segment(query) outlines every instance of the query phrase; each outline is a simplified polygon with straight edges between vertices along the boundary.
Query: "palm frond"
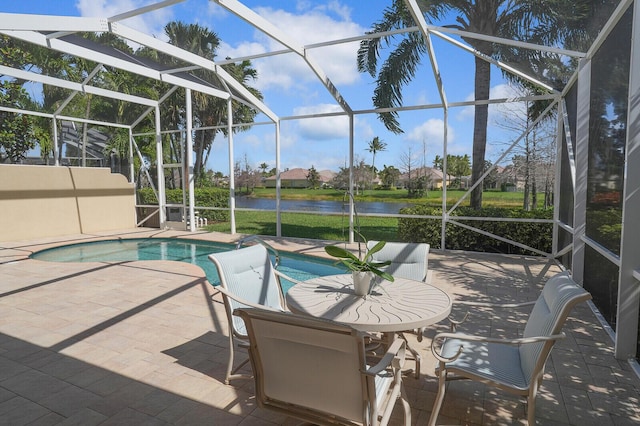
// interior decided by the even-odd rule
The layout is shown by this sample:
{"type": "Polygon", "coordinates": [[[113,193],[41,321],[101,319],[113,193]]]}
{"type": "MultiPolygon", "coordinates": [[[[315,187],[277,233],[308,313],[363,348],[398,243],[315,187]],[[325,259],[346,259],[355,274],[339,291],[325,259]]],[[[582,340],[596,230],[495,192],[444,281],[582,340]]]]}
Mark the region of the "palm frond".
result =
{"type": "MultiPolygon", "coordinates": [[[[403,0],[394,0],[391,6],[385,8],[382,19],[372,25],[372,30],[365,33],[367,34],[385,33],[392,30],[406,28],[415,25],[413,19],[407,9],[403,0]]],[[[379,57],[380,48],[383,43],[389,45],[394,38],[399,36],[381,36],[383,37],[363,39],[360,43],[360,47],[357,53],[357,64],[359,72],[367,72],[373,77],[375,76],[379,57]]]]}
{"type": "MultiPolygon", "coordinates": [[[[403,97],[402,94],[402,88],[412,80],[419,64],[421,56],[426,50],[426,46],[421,33],[412,33],[404,40],[399,45],[389,56],[381,68],[378,75],[376,89],[374,90],[373,103],[376,108],[390,108],[402,106],[403,97]]],[[[394,111],[386,113],[380,113],[379,117],[385,125],[387,129],[395,133],[401,133],[403,132],[399,125],[397,118],[398,114],[394,111]]]]}

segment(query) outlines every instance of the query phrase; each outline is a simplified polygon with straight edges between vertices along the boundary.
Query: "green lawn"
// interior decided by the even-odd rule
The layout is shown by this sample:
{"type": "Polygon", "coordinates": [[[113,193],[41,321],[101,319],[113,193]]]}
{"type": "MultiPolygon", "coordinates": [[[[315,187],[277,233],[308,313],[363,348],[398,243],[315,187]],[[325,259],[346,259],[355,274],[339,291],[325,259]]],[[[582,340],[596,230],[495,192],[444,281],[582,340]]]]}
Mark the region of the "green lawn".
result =
{"type": "MultiPolygon", "coordinates": [[[[348,240],[348,218],[347,214],[324,215],[295,213],[282,213],[282,235],[292,237],[344,241],[348,240]]],[[[368,190],[355,196],[355,202],[373,201],[388,202],[403,202],[440,207],[442,203],[442,191],[429,191],[426,197],[418,199],[407,198],[407,190],[368,190]]],[[[238,211],[236,215],[236,231],[243,234],[276,235],[276,212],[238,211]]],[[[398,241],[397,230],[398,218],[359,217],[361,233],[369,240],[398,241]]],[[[282,189],[281,194],[282,199],[328,200],[339,201],[346,199],[344,191],[329,189],[282,189]]],[[[523,194],[518,192],[484,191],[483,196],[483,206],[517,208],[522,206],[523,194]]],[[[252,196],[258,198],[275,198],[275,189],[257,188],[252,196]]],[[[206,230],[230,233],[230,222],[208,225],[206,230]]],[[[452,206],[466,191],[449,190],[447,194],[448,206],[452,206]]],[[[469,206],[468,196],[460,205],[469,206]]]]}
{"type": "MultiPolygon", "coordinates": [[[[324,215],[293,213],[282,213],[282,235],[292,237],[342,241],[348,240],[348,215],[324,215]]],[[[276,216],[274,212],[238,211],[236,215],[236,231],[243,234],[276,235],[276,216]]],[[[359,217],[361,233],[368,239],[392,241],[397,240],[397,218],[359,217]]],[[[225,222],[206,226],[207,231],[230,233],[230,222],[225,222]]]]}

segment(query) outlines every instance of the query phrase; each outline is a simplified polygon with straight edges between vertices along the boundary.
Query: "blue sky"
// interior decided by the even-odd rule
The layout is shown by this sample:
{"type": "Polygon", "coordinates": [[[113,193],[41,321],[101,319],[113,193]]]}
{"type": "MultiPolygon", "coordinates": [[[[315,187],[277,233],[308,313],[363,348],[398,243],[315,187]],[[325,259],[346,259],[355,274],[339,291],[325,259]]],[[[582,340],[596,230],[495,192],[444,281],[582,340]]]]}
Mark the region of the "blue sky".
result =
{"type": "MultiPolygon", "coordinates": [[[[389,0],[337,0],[323,1],[307,0],[291,1],[245,0],[243,3],[274,24],[294,41],[303,45],[361,35],[380,17],[389,0]]],[[[216,32],[222,41],[217,58],[239,57],[282,49],[281,45],[216,4],[205,0],[188,0],[180,4],[125,21],[124,24],[164,40],[163,25],[172,20],[201,24],[216,32]]],[[[432,164],[434,155],[442,155],[443,135],[443,114],[440,109],[401,113],[400,120],[404,133],[398,135],[388,132],[374,115],[357,115],[355,121],[355,155],[370,164],[372,159],[366,145],[376,135],[387,144],[386,150],[376,155],[375,166],[393,165],[401,169],[410,151],[415,165],[432,164]]],[[[301,59],[293,54],[252,61],[259,74],[253,85],[263,92],[265,104],[281,117],[340,110],[335,101],[301,59]]],[[[337,170],[348,161],[348,123],[346,118],[335,117],[288,121],[283,121],[281,129],[282,144],[281,165],[283,169],[296,167],[337,170]]],[[[374,81],[369,75],[358,73],[356,67],[357,42],[330,47],[314,49],[310,53],[354,110],[371,109],[374,81]]],[[[34,0],[28,1],[0,0],[0,12],[85,16],[111,16],[152,3],[147,0],[34,0]]],[[[439,39],[434,39],[434,45],[448,100],[454,102],[472,99],[474,61],[472,56],[439,39]]],[[[235,161],[247,159],[254,168],[264,162],[271,168],[275,166],[275,131],[273,125],[263,125],[234,135],[235,161]]],[[[449,154],[471,154],[473,115],[472,107],[450,109],[449,154]]],[[[439,103],[439,96],[426,58],[416,78],[404,91],[404,105],[414,105],[439,103]]],[[[220,134],[216,139],[208,164],[211,169],[228,173],[228,154],[226,141],[220,134]]],[[[493,160],[504,147],[509,136],[500,131],[490,129],[487,158],[493,160]]],[[[493,70],[492,97],[509,96],[509,89],[503,82],[499,71],[493,70]]],[[[261,115],[256,121],[266,121],[261,115]]]]}

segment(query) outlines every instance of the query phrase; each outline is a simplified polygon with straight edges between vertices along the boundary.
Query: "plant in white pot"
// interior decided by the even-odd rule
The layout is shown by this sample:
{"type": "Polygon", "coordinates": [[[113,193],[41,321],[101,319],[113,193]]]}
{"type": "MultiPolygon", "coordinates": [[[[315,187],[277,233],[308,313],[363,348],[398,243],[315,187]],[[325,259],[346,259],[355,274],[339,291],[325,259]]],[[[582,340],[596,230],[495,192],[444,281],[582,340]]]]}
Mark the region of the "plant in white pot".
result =
{"type": "Polygon", "coordinates": [[[354,290],[356,295],[363,296],[369,294],[372,289],[371,284],[376,275],[388,281],[393,282],[395,277],[379,268],[387,266],[391,263],[390,261],[380,262],[375,262],[371,260],[373,254],[381,250],[387,242],[381,241],[365,253],[364,257],[358,256],[343,248],[334,245],[326,246],[325,251],[330,255],[336,258],[348,268],[352,273],[354,284],[354,290]]]}

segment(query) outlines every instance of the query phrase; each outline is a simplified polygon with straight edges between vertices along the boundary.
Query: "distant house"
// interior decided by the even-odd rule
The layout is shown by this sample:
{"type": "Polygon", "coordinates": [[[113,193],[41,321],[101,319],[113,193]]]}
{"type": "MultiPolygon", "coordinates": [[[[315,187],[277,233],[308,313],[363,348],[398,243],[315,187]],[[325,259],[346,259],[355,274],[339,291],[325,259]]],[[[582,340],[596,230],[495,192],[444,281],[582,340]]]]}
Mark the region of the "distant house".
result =
{"type": "MultiPolygon", "coordinates": [[[[443,175],[442,171],[434,168],[428,167],[421,167],[415,169],[411,171],[411,179],[415,179],[423,176],[427,176],[428,181],[428,185],[427,189],[439,189],[443,187],[443,175]]],[[[404,173],[400,176],[399,181],[404,187],[408,186],[409,177],[409,173],[404,173]]]]}
{"type": "Polygon", "coordinates": [[[330,186],[332,180],[336,177],[337,173],[330,170],[321,170],[323,171],[319,171],[321,186],[325,187],[326,186],[330,186]]]}
{"type": "MultiPolygon", "coordinates": [[[[281,188],[306,188],[310,186],[310,184],[307,178],[309,171],[308,169],[298,168],[282,171],[280,175],[281,181],[281,188]]],[[[336,174],[336,173],[329,170],[323,170],[318,172],[320,179],[320,184],[323,186],[327,186],[336,174]]],[[[265,178],[264,183],[266,188],[276,188],[276,175],[265,178]]]]}
{"type": "Polygon", "coordinates": [[[523,191],[524,189],[525,178],[522,172],[520,171],[512,165],[508,165],[505,167],[497,166],[496,168],[498,172],[497,174],[496,185],[497,188],[503,188],[507,191],[523,191]]]}
{"type": "MultiPolygon", "coordinates": [[[[526,169],[522,164],[519,168],[512,164],[504,167],[495,167],[498,171],[497,176],[497,187],[507,191],[524,191],[527,182],[526,169]]],[[[547,186],[546,190],[550,191],[554,181],[553,177],[555,168],[555,162],[535,162],[530,165],[529,171],[530,175],[528,181],[530,185],[535,181],[538,192],[545,191],[545,185],[547,186]]]]}

